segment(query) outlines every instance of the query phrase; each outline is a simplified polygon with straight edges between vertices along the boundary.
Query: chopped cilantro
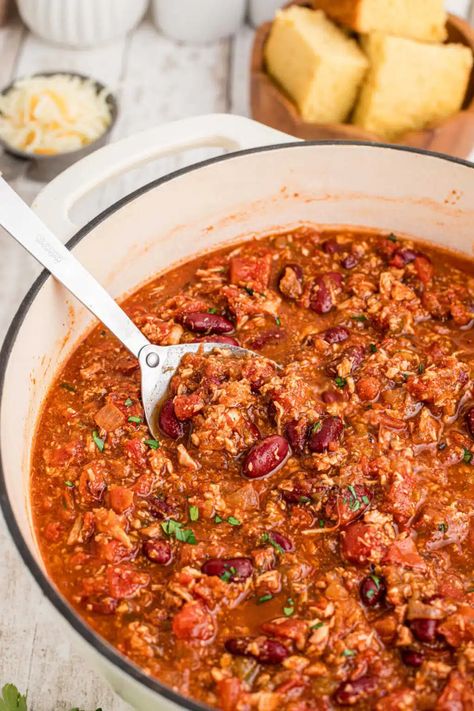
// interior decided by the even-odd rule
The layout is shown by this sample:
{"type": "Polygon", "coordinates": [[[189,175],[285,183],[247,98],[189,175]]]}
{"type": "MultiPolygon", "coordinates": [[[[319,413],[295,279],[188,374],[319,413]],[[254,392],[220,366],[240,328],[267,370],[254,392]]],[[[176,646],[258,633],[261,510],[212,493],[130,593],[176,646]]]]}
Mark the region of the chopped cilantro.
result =
{"type": "Polygon", "coordinates": [[[380,579],[377,575],[373,574],[371,574],[370,577],[374,583],[376,587],[377,590],[379,590],[380,586],[380,579]]]}
{"type": "Polygon", "coordinates": [[[166,535],[173,537],[178,541],[192,544],[196,544],[196,539],[194,533],[191,529],[183,529],[181,523],[173,519],[169,519],[161,523],[162,528],[166,535]]]}
{"type": "Polygon", "coordinates": [[[189,508],[189,517],[192,522],[197,521],[199,518],[199,509],[196,505],[191,505],[189,508]]]}
{"type": "Polygon", "coordinates": [[[232,566],[228,569],[226,569],[223,574],[219,576],[221,580],[227,583],[231,582],[233,578],[237,575],[237,569],[233,566],[232,566]]]}
{"type": "Polygon", "coordinates": [[[324,528],[325,526],[325,520],[323,519],[319,519],[318,523],[320,528],[324,528]]]}
{"type": "Polygon", "coordinates": [[[320,629],[325,624],[321,621],[319,621],[310,626],[310,629],[313,630],[320,629]]]}
{"type": "Polygon", "coordinates": [[[337,386],[337,387],[342,389],[343,388],[346,386],[347,382],[346,378],[345,378],[338,376],[335,379],[335,383],[337,386]]]}
{"type": "Polygon", "coordinates": [[[265,531],[262,535],[261,540],[262,543],[267,543],[271,545],[278,553],[283,554],[285,553],[284,549],[273,539],[270,533],[266,532],[265,531]]]}
{"type": "Polygon", "coordinates": [[[129,422],[133,422],[134,423],[139,424],[143,422],[143,420],[141,417],[137,416],[129,416],[128,419],[129,422]]]}
{"type": "Polygon", "coordinates": [[[99,437],[98,432],[94,430],[92,434],[92,436],[93,440],[100,452],[104,451],[105,444],[104,440],[99,437]]]}
{"type": "Polygon", "coordinates": [[[311,502],[311,498],[307,496],[300,496],[299,499],[299,503],[307,503],[311,502]]]}
{"type": "Polygon", "coordinates": [[[358,315],[352,316],[353,321],[354,320],[362,323],[367,321],[368,320],[366,316],[362,314],[360,315],[358,315]]]}
{"type": "Polygon", "coordinates": [[[362,498],[362,500],[365,505],[369,505],[370,501],[368,497],[365,495],[363,495],[362,498]]]}
{"type": "Polygon", "coordinates": [[[218,524],[222,523],[223,519],[218,515],[216,514],[214,518],[214,523],[218,524]]]}
{"type": "Polygon", "coordinates": [[[370,589],[364,593],[369,600],[373,598],[376,592],[374,589],[370,589]]]}
{"type": "Polygon", "coordinates": [[[248,287],[244,287],[245,291],[251,296],[253,296],[255,292],[254,291],[252,288],[248,287]]]}
{"type": "Polygon", "coordinates": [[[469,450],[465,448],[464,447],[463,458],[464,462],[468,464],[471,463],[473,457],[473,453],[469,450]]]}
{"type": "Polygon", "coordinates": [[[371,353],[376,353],[377,351],[377,346],[373,343],[372,342],[369,346],[369,349],[371,353]]]}
{"type": "Polygon", "coordinates": [[[275,317],[275,322],[277,326],[277,327],[281,327],[281,320],[279,316],[275,317]]]}
{"type": "Polygon", "coordinates": [[[349,485],[347,488],[351,495],[352,499],[349,504],[349,507],[351,511],[357,511],[361,508],[361,504],[357,494],[353,486],[349,485]]]}
{"type": "Polygon", "coordinates": [[[357,654],[355,650],[349,649],[345,649],[342,653],[343,656],[346,657],[352,657],[356,655],[357,654]]]}
{"type": "Polygon", "coordinates": [[[390,233],[388,237],[388,240],[394,243],[397,242],[397,237],[392,233],[390,233]]]}
{"type": "Polygon", "coordinates": [[[129,407],[133,405],[133,400],[129,397],[124,401],[124,405],[127,407],[129,407]]]}
{"type": "Polygon", "coordinates": [[[70,384],[66,382],[62,382],[61,384],[60,382],[60,387],[71,393],[76,393],[76,388],[70,384]]]}
{"type": "Polygon", "coordinates": [[[322,427],[322,422],[320,421],[313,423],[311,430],[311,434],[317,433],[322,427]]]}
{"type": "Polygon", "coordinates": [[[231,516],[227,518],[227,522],[232,526],[240,526],[241,524],[241,523],[238,519],[233,516],[231,516]]]}
{"type": "Polygon", "coordinates": [[[404,381],[406,382],[410,376],[410,373],[404,372],[403,371],[402,376],[404,381]]]}
{"type": "Polygon", "coordinates": [[[273,595],[270,593],[268,593],[262,596],[257,599],[257,604],[262,604],[267,602],[273,599],[273,595]]]}
{"type": "Polygon", "coordinates": [[[437,525],[438,530],[444,533],[446,533],[448,529],[448,525],[444,522],[441,523],[437,525]]]}
{"type": "Polygon", "coordinates": [[[69,480],[67,480],[63,483],[69,488],[75,488],[75,484],[71,481],[69,480]]]}
{"type": "Polygon", "coordinates": [[[213,308],[209,308],[208,311],[209,314],[216,314],[218,311],[218,309],[214,307],[213,308]]]}
{"type": "Polygon", "coordinates": [[[286,617],[290,617],[294,614],[295,610],[295,608],[294,601],[290,598],[288,598],[286,604],[287,605],[283,608],[283,612],[286,617]]]}
{"type": "Polygon", "coordinates": [[[423,374],[425,370],[425,365],[422,363],[420,363],[418,367],[418,374],[423,374]]]}
{"type": "Polygon", "coordinates": [[[158,440],[152,439],[148,439],[144,440],[145,445],[146,444],[152,449],[156,450],[160,447],[160,443],[158,440]]]}

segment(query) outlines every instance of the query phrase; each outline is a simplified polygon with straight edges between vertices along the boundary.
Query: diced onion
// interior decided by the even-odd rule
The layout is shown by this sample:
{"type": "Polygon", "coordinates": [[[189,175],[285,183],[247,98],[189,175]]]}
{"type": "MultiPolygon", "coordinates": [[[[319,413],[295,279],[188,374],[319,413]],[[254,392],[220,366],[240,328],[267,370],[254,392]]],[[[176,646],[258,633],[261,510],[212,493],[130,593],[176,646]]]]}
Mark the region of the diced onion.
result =
{"type": "Polygon", "coordinates": [[[0,95],[0,137],[11,147],[22,151],[39,155],[52,155],[77,150],[95,140],[104,133],[111,121],[111,114],[107,99],[109,92],[105,89],[98,92],[96,84],[91,80],[69,75],[58,74],[53,76],[43,77],[39,76],[18,80],[8,92],[0,95]]]}

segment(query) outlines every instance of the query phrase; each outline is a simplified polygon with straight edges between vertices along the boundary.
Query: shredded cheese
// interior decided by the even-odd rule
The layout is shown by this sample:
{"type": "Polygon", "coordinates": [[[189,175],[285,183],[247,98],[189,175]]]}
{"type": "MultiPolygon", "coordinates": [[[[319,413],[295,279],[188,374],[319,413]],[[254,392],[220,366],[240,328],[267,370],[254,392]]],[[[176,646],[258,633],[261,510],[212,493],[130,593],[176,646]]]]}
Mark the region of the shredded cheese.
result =
{"type": "Polygon", "coordinates": [[[105,90],[98,92],[95,83],[91,80],[69,75],[59,74],[53,76],[43,77],[39,76],[18,80],[8,92],[0,95],[0,136],[11,148],[39,155],[52,155],[74,151],[94,141],[107,129],[111,121],[111,114],[107,99],[109,91],[105,90]]]}

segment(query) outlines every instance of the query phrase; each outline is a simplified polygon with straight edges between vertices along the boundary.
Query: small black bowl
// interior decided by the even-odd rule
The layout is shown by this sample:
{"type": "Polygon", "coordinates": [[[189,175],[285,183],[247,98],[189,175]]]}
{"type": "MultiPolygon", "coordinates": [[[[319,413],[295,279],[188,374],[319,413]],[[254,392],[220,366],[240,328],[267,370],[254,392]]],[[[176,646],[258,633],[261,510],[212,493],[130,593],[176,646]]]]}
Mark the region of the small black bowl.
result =
{"type": "MultiPolygon", "coordinates": [[[[17,149],[13,147],[0,138],[0,145],[4,150],[4,155],[0,157],[0,169],[7,180],[11,180],[24,175],[31,179],[47,183],[72,164],[104,145],[116,121],[118,113],[118,103],[115,97],[109,92],[106,100],[110,110],[111,121],[102,134],[90,143],[76,150],[50,155],[38,155],[17,149]]],[[[64,71],[56,71],[54,72],[41,72],[31,75],[31,77],[46,77],[58,75],[64,75],[78,77],[83,80],[91,80],[91,78],[79,73],[64,71]]],[[[7,94],[21,78],[17,78],[0,92],[0,94],[7,94]]],[[[101,83],[92,79],[98,93],[107,88],[101,83]]]]}

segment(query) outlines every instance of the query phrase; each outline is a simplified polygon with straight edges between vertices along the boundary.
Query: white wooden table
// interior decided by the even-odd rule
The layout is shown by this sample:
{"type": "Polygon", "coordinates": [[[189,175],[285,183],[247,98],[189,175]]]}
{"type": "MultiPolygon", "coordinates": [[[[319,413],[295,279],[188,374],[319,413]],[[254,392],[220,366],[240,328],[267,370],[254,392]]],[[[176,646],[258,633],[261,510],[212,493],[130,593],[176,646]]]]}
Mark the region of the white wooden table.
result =
{"type": "MultiPolygon", "coordinates": [[[[187,46],[176,44],[160,35],[149,21],[145,21],[124,40],[102,48],[80,51],[53,47],[34,37],[18,21],[0,30],[0,87],[5,86],[13,77],[43,70],[74,70],[93,76],[110,86],[119,97],[120,115],[112,138],[124,137],[142,129],[182,117],[212,112],[232,112],[248,115],[248,70],[253,31],[245,26],[234,39],[205,46],[187,46]]],[[[105,711],[125,711],[128,707],[112,693],[107,684],[72,651],[68,641],[59,635],[51,608],[24,567],[8,536],[3,520],[0,515],[0,686],[10,681],[28,693],[30,711],[65,711],[75,706],[88,711],[100,706],[105,711]]],[[[40,269],[12,240],[0,233],[0,342],[19,303],[40,269]]],[[[211,153],[193,151],[186,155],[162,160],[121,178],[103,188],[79,206],[75,221],[81,224],[126,193],[160,175],[211,153]]],[[[42,185],[23,178],[13,185],[30,203],[42,185]]],[[[453,10],[466,13],[470,0],[453,0],[448,3],[453,10]]]]}

